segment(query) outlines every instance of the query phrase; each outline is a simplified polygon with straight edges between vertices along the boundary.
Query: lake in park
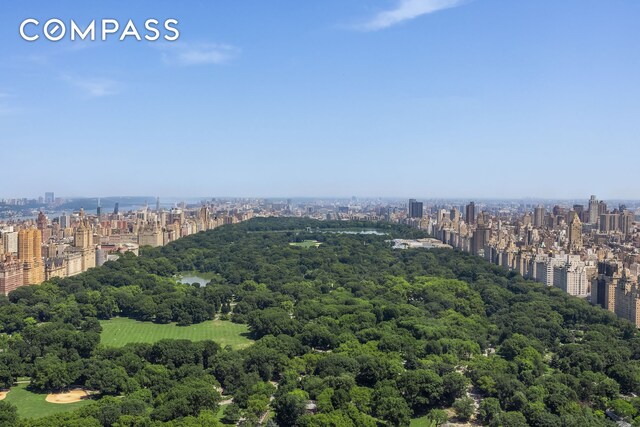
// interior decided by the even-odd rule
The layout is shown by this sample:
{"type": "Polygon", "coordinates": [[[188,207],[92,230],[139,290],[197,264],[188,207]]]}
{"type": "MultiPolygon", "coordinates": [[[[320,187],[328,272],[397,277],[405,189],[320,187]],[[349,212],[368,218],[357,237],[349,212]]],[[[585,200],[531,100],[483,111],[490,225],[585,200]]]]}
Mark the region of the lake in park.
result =
{"type": "Polygon", "coordinates": [[[178,282],[181,283],[190,285],[197,282],[200,286],[206,286],[211,279],[208,279],[197,274],[193,272],[183,273],[178,276],[178,282]]]}

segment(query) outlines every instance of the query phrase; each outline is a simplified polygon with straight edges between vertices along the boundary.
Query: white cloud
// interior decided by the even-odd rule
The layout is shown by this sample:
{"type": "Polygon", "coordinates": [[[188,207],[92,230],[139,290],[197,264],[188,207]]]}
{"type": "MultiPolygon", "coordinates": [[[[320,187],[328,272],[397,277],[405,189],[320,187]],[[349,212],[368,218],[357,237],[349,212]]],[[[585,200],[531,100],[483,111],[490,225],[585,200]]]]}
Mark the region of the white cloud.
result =
{"type": "Polygon", "coordinates": [[[182,43],[175,43],[171,44],[163,44],[158,46],[163,52],[163,59],[166,64],[186,66],[212,64],[217,65],[226,63],[234,59],[240,54],[240,50],[233,46],[225,44],[207,43],[194,44],[182,43]]]}
{"type": "Polygon", "coordinates": [[[62,79],[80,90],[86,95],[93,98],[109,96],[117,94],[120,90],[120,84],[114,80],[101,78],[73,78],[69,76],[62,76],[62,79]]]}
{"type": "Polygon", "coordinates": [[[467,2],[469,0],[399,0],[397,6],[393,9],[380,12],[371,19],[363,24],[357,26],[358,29],[366,31],[375,31],[387,28],[408,20],[416,18],[420,16],[433,13],[442,10],[459,6],[467,2]]]}

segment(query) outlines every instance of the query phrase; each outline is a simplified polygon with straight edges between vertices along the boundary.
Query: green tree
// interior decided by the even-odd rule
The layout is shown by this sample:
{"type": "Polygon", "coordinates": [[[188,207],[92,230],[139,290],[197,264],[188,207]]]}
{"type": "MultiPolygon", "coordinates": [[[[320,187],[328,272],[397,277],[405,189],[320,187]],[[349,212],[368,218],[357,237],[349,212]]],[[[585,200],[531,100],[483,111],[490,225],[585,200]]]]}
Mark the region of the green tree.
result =
{"type": "Polygon", "coordinates": [[[616,399],[611,402],[611,409],[618,415],[622,417],[630,419],[636,416],[638,412],[636,408],[630,403],[622,399],[616,399]]]}
{"type": "Polygon", "coordinates": [[[420,412],[436,404],[441,398],[443,391],[443,379],[436,373],[430,370],[420,369],[422,370],[408,371],[404,372],[398,380],[398,386],[404,398],[414,411],[420,412]]]}
{"type": "Polygon", "coordinates": [[[56,356],[52,354],[48,354],[42,358],[36,360],[31,381],[31,386],[37,390],[46,391],[58,391],[68,388],[74,380],[69,371],[67,364],[61,360],[56,356]]]}
{"type": "Polygon", "coordinates": [[[274,406],[276,423],[281,427],[291,427],[296,425],[299,419],[305,412],[307,399],[302,391],[296,390],[296,391],[284,394],[277,398],[276,398],[274,406]]]}
{"type": "Polygon", "coordinates": [[[17,425],[18,421],[17,408],[11,404],[4,401],[0,401],[0,426],[6,426],[8,427],[17,425]]]}
{"type": "Polygon", "coordinates": [[[391,426],[405,426],[409,423],[411,415],[411,411],[405,400],[399,397],[382,397],[379,401],[375,409],[378,417],[386,421],[391,426]]]}
{"type": "Polygon", "coordinates": [[[225,424],[235,425],[240,419],[242,414],[239,406],[235,403],[231,403],[224,408],[223,415],[221,421],[225,424]]]}
{"type": "Polygon", "coordinates": [[[446,411],[441,409],[433,409],[428,413],[427,418],[428,419],[434,422],[436,426],[440,426],[444,424],[448,421],[448,415],[446,411]]]}
{"type": "Polygon", "coordinates": [[[219,392],[214,389],[213,384],[205,379],[195,378],[192,377],[185,381],[176,385],[166,393],[158,397],[157,404],[151,415],[155,420],[165,421],[188,416],[197,416],[203,410],[217,410],[218,404],[221,399],[219,392]]]}
{"type": "Polygon", "coordinates": [[[498,420],[501,412],[500,402],[495,398],[484,398],[480,403],[478,411],[478,417],[479,421],[485,425],[489,425],[498,420]]]}
{"type": "Polygon", "coordinates": [[[522,413],[515,411],[510,411],[500,414],[500,422],[503,427],[529,427],[526,418],[522,413]]]}
{"type": "Polygon", "coordinates": [[[88,375],[85,385],[92,389],[97,390],[106,395],[118,395],[124,392],[127,387],[127,383],[129,378],[127,372],[123,367],[110,363],[101,362],[88,375]]]}
{"type": "Polygon", "coordinates": [[[456,400],[453,405],[453,409],[455,410],[457,417],[463,421],[469,420],[473,415],[475,410],[474,406],[474,402],[472,398],[468,397],[464,397],[456,400]]]}

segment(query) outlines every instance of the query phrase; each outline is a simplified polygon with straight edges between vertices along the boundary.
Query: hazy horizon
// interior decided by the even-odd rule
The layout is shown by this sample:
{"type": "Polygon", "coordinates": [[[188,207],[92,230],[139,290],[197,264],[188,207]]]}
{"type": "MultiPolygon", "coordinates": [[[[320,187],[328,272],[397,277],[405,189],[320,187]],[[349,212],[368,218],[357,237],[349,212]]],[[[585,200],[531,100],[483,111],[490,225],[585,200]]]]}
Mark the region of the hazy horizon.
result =
{"type": "MultiPolygon", "coordinates": [[[[116,199],[143,199],[151,205],[155,205],[157,197],[162,205],[184,202],[195,203],[206,200],[216,199],[220,200],[247,199],[283,200],[290,199],[295,201],[300,200],[350,200],[354,197],[359,200],[405,201],[409,199],[415,199],[419,201],[435,201],[460,202],[464,201],[487,202],[513,201],[526,202],[588,202],[590,195],[583,197],[556,198],[550,197],[493,197],[455,196],[445,197],[408,195],[410,196],[393,196],[359,195],[344,196],[330,195],[323,196],[305,195],[265,195],[261,196],[241,195],[205,195],[198,196],[188,195],[178,196],[174,195],[164,196],[134,195],[136,194],[122,195],[83,195],[71,196],[54,193],[55,197],[71,201],[76,200],[95,200],[100,199],[107,202],[116,199]]],[[[609,198],[596,195],[597,199],[606,202],[640,202],[640,199],[628,198],[609,198]]],[[[0,199],[11,199],[24,198],[33,200],[44,195],[15,196],[11,197],[0,195],[0,199]]]]}

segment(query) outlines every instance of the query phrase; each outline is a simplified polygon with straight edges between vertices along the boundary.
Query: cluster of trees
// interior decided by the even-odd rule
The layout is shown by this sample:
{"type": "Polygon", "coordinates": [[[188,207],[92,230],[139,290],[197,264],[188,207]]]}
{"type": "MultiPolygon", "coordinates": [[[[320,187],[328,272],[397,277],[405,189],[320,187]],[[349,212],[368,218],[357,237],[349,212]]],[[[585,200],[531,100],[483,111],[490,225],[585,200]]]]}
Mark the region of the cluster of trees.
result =
{"type": "Polygon", "coordinates": [[[177,272],[175,265],[165,258],[138,258],[128,252],[116,262],[110,261],[100,268],[92,269],[81,275],[63,279],[55,278],[38,286],[21,287],[11,293],[8,299],[0,299],[0,331],[11,334],[20,331],[28,325],[29,318],[41,322],[61,322],[77,325],[86,318],[109,319],[115,316],[124,316],[143,321],[153,321],[159,323],[177,322],[183,326],[211,319],[214,313],[219,310],[224,301],[216,290],[176,283],[174,276],[177,272]]]}
{"type": "Polygon", "coordinates": [[[269,407],[274,412],[272,422],[280,426],[406,426],[413,417],[426,415],[439,422],[447,418],[443,408],[453,408],[461,421],[476,416],[483,424],[498,426],[589,426],[612,425],[603,412],[609,408],[631,421],[640,414],[640,401],[626,396],[640,393],[640,339],[634,326],[557,289],[547,288],[467,254],[444,250],[393,250],[388,240],[393,237],[422,237],[419,231],[387,224],[326,222],[297,219],[258,219],[187,237],[162,248],[146,248],[139,258],[127,256],[78,276],[20,289],[0,301],[0,326],[5,334],[0,341],[0,382],[7,387],[19,376],[31,376],[33,389],[47,391],[79,385],[102,392],[99,401],[73,412],[37,420],[21,420],[22,426],[170,426],[216,425],[220,391],[234,398],[219,421],[253,426],[269,407]],[[118,350],[99,345],[100,320],[119,315],[147,321],[193,323],[213,318],[218,312],[229,316],[232,321],[248,324],[255,343],[246,349],[221,348],[214,342],[164,341],[153,344],[132,344],[118,350]],[[184,270],[207,271],[215,278],[205,287],[178,284],[173,275],[184,270]],[[339,233],[347,228],[363,229],[378,227],[385,235],[339,233]],[[293,247],[288,243],[306,239],[323,242],[318,248],[293,247]],[[477,412],[468,392],[472,390],[481,397],[477,412]]]}

